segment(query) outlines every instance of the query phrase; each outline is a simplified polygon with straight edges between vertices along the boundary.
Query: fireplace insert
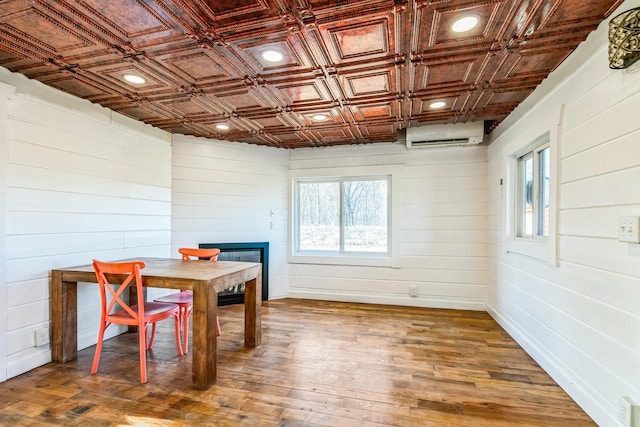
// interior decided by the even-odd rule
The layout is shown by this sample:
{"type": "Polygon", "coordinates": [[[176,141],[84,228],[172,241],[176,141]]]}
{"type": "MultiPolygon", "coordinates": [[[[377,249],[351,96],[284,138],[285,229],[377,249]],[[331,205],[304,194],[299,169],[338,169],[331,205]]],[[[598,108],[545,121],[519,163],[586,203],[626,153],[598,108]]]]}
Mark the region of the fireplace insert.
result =
{"type": "MultiPolygon", "coordinates": [[[[198,248],[216,248],[220,249],[220,253],[218,257],[218,261],[229,261],[258,262],[262,264],[262,300],[268,300],[268,271],[269,249],[269,242],[250,242],[246,243],[200,243],[198,248]]],[[[240,283],[235,286],[218,294],[218,306],[244,303],[244,283],[240,283]]]]}

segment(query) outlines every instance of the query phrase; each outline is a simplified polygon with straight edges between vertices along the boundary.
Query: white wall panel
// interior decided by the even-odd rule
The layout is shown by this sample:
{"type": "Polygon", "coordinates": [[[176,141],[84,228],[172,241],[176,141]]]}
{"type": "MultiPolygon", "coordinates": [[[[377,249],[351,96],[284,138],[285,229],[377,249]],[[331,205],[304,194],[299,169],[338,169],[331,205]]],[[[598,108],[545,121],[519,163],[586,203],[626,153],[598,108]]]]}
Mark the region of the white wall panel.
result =
{"type": "Polygon", "coordinates": [[[481,217],[485,219],[488,211],[487,201],[474,202],[468,201],[452,203],[433,203],[429,200],[420,200],[413,202],[403,201],[403,212],[407,214],[411,218],[416,216],[427,217],[444,218],[450,216],[468,216],[468,215],[481,217]]]}
{"type": "Polygon", "coordinates": [[[607,206],[607,207],[582,208],[578,209],[564,209],[559,217],[559,225],[562,235],[569,236],[578,236],[617,239],[618,229],[618,223],[610,220],[618,215],[632,215],[639,207],[629,207],[625,209],[607,206]]]}
{"type": "Polygon", "coordinates": [[[420,204],[428,202],[429,204],[454,203],[469,203],[486,202],[486,192],[484,188],[478,189],[449,189],[434,191],[425,190],[419,187],[418,188],[407,185],[402,191],[402,199],[408,204],[420,204]]]}
{"type": "Polygon", "coordinates": [[[34,302],[35,301],[46,301],[49,297],[48,279],[35,279],[35,280],[19,282],[7,286],[8,295],[8,299],[7,299],[9,306],[14,307],[34,302]]]}
{"type": "Polygon", "coordinates": [[[172,200],[172,255],[177,256],[178,247],[189,246],[196,247],[201,243],[223,243],[268,241],[270,245],[269,286],[270,299],[288,296],[288,268],[286,263],[288,175],[289,153],[285,150],[175,135],[173,139],[172,200]],[[271,217],[271,209],[276,213],[271,217]]]}
{"type": "Polygon", "coordinates": [[[560,238],[559,244],[562,249],[561,258],[576,264],[582,264],[586,266],[597,266],[602,269],[636,277],[640,282],[640,245],[621,242],[613,239],[608,239],[577,237],[566,236],[560,238]]]}
{"type": "Polygon", "coordinates": [[[443,230],[456,230],[465,231],[474,230],[472,231],[482,230],[486,231],[487,224],[486,215],[480,215],[470,216],[465,214],[454,216],[420,216],[414,211],[404,213],[404,226],[408,229],[443,230]]]}
{"type": "Polygon", "coordinates": [[[446,243],[486,243],[487,238],[487,234],[486,230],[476,230],[454,229],[447,228],[445,229],[435,229],[431,228],[427,229],[406,228],[401,231],[400,237],[404,243],[421,243],[425,242],[446,243]]]}
{"type": "MultiPolygon", "coordinates": [[[[72,170],[58,170],[47,168],[40,168],[22,165],[10,164],[9,169],[8,185],[20,189],[41,189],[64,193],[113,196],[128,200],[133,199],[169,201],[171,196],[166,194],[166,189],[169,184],[162,184],[163,179],[151,183],[131,181],[127,181],[128,176],[116,173],[112,178],[100,176],[89,175],[90,169],[84,174],[79,174],[72,170]]],[[[110,205],[105,204],[105,209],[110,209],[110,205]]],[[[166,161],[170,161],[169,157],[166,161]]]]}
{"type": "Polygon", "coordinates": [[[6,380],[7,376],[8,343],[7,316],[3,315],[8,311],[8,294],[6,276],[6,199],[7,198],[6,171],[8,168],[8,151],[7,130],[9,103],[15,92],[15,87],[4,83],[0,80],[0,382],[6,380]]]}
{"type": "MultiPolygon", "coordinates": [[[[587,178],[562,185],[563,207],[568,208],[579,208],[599,206],[607,206],[636,204],[640,203],[637,188],[628,183],[640,182],[640,167],[633,167],[587,178]]],[[[637,156],[637,148],[627,155],[634,157],[637,156]]]]}
{"type": "Polygon", "coordinates": [[[487,261],[485,257],[444,256],[422,256],[406,255],[402,257],[403,265],[418,265],[422,268],[429,269],[448,269],[460,271],[477,271],[486,273],[487,261]]]}
{"type": "Polygon", "coordinates": [[[338,147],[292,151],[291,156],[291,171],[300,174],[310,170],[319,175],[331,174],[331,169],[343,166],[356,167],[375,167],[383,173],[394,171],[393,177],[400,180],[397,209],[392,212],[392,230],[398,230],[394,236],[398,259],[392,267],[339,266],[296,263],[290,265],[290,296],[307,298],[418,306],[453,308],[485,309],[487,275],[487,174],[486,149],[481,147],[452,147],[408,150],[399,144],[376,144],[372,146],[338,147]],[[410,286],[417,286],[419,293],[416,298],[409,295],[410,286]]]}
{"type": "MultiPolygon", "coordinates": [[[[573,127],[567,129],[566,134],[566,142],[562,148],[561,155],[564,158],[586,150],[601,143],[611,137],[610,127],[614,127],[618,130],[617,134],[622,136],[638,131],[635,122],[626,120],[626,114],[629,109],[640,110],[640,96],[636,94],[628,97],[623,97],[623,101],[615,104],[608,109],[600,109],[600,114],[583,122],[577,124],[573,127]],[[592,124],[606,122],[609,126],[599,126],[592,124]]],[[[569,117],[579,121],[576,107],[580,104],[574,103],[572,110],[573,114],[569,117]]],[[[620,98],[620,92],[616,89],[616,97],[620,98]]],[[[633,87],[632,83],[629,87],[633,87]]]]}
{"type": "MultiPolygon", "coordinates": [[[[412,157],[423,158],[418,150],[412,151],[411,158],[407,159],[408,163],[405,169],[405,179],[409,180],[413,179],[428,180],[433,184],[437,183],[441,185],[456,185],[462,178],[466,184],[474,186],[486,186],[486,181],[477,178],[487,173],[487,164],[482,162],[474,161],[466,161],[462,154],[468,155],[475,148],[465,148],[470,152],[454,150],[458,156],[459,163],[452,164],[450,160],[441,164],[433,163],[429,163],[427,168],[424,164],[421,164],[412,157]]],[[[425,148],[426,152],[433,149],[435,153],[436,148],[428,149],[425,148]]],[[[449,150],[455,149],[451,148],[449,150]]]]}
{"type": "MultiPolygon", "coordinates": [[[[7,305],[7,352],[0,355],[6,367],[0,376],[12,377],[49,361],[51,357],[49,346],[34,347],[34,330],[49,327],[49,274],[51,269],[90,263],[93,257],[108,260],[142,256],[168,256],[171,239],[171,141],[166,133],[126,118],[1,69],[0,80],[17,89],[0,119],[6,122],[6,160],[0,164],[4,180],[2,214],[2,240],[7,253],[1,253],[7,305]]],[[[95,344],[99,314],[95,301],[99,299],[96,285],[85,285],[79,293],[79,348],[95,344]]]]}
{"type": "MultiPolygon", "coordinates": [[[[640,245],[618,242],[617,237],[618,216],[640,214],[640,193],[635,183],[640,182],[640,123],[637,119],[640,99],[640,63],[624,71],[609,70],[607,63],[607,22],[603,22],[598,30],[525,101],[496,131],[489,149],[490,248],[488,307],[490,312],[586,411],[600,426],[617,426],[618,400],[624,395],[640,403],[640,337],[634,332],[640,330],[640,245]],[[514,148],[525,146],[544,132],[555,132],[560,122],[558,139],[559,163],[557,214],[557,267],[537,259],[506,252],[508,194],[493,184],[504,178],[509,156],[514,148]],[[564,116],[558,115],[564,105],[564,116]]],[[[637,1],[628,1],[614,14],[640,5],[637,1]]]]}
{"type": "MultiPolygon", "coordinates": [[[[574,181],[587,177],[610,173],[614,171],[636,166],[636,160],[634,156],[628,156],[637,148],[637,142],[640,138],[640,131],[635,131],[624,135],[612,141],[604,141],[588,150],[566,157],[563,162],[561,181],[564,183],[574,181]]],[[[640,112],[640,105],[632,107],[640,112]]],[[[569,141],[573,138],[565,138],[569,141]]]]}
{"type": "Polygon", "coordinates": [[[26,304],[20,307],[13,307],[8,309],[8,326],[9,330],[14,330],[24,328],[33,324],[43,323],[47,321],[49,317],[49,304],[47,300],[38,301],[26,304]],[[24,315],[28,312],[28,316],[24,315]]]}
{"type": "Polygon", "coordinates": [[[438,242],[430,243],[426,242],[416,243],[406,242],[402,244],[401,253],[404,256],[431,256],[472,257],[487,257],[487,247],[486,242],[480,243],[450,243],[438,242]]]}

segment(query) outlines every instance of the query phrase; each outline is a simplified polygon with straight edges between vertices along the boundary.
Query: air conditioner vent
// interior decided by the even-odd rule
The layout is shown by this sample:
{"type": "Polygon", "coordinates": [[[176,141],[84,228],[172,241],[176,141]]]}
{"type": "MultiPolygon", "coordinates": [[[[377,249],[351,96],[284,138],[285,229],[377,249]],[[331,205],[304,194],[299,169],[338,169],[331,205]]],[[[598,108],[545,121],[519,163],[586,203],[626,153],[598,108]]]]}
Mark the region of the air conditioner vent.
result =
{"type": "Polygon", "coordinates": [[[462,144],[469,144],[469,138],[453,138],[451,139],[440,139],[434,140],[416,141],[412,141],[411,144],[412,147],[424,146],[435,145],[446,145],[453,144],[457,145],[462,144]]]}

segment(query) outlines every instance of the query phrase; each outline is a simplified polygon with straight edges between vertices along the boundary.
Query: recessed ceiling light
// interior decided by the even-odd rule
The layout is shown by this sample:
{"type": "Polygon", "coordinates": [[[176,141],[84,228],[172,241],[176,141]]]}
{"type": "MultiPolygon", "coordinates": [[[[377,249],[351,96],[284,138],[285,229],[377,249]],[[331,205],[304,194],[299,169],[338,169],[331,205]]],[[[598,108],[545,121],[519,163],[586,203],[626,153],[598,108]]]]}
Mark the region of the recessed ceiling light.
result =
{"type": "Polygon", "coordinates": [[[123,79],[128,82],[134,84],[143,84],[147,82],[147,80],[141,76],[133,74],[123,74],[123,79]]]}
{"type": "Polygon", "coordinates": [[[325,114],[315,114],[310,117],[315,121],[324,121],[328,119],[329,117],[325,114]]]}
{"type": "Polygon", "coordinates": [[[216,129],[221,130],[229,130],[230,128],[231,127],[227,124],[221,124],[223,123],[215,125],[216,129]]]}
{"type": "Polygon", "coordinates": [[[479,21],[477,16],[472,15],[467,15],[456,20],[452,25],[452,30],[459,33],[468,31],[476,27],[479,21]]]}
{"type": "Polygon", "coordinates": [[[436,102],[432,102],[429,106],[429,108],[433,109],[437,109],[442,108],[446,106],[446,102],[442,101],[434,101],[436,102]]]}
{"type": "Polygon", "coordinates": [[[277,50],[272,49],[268,49],[261,52],[261,55],[263,59],[269,62],[276,63],[281,61],[284,57],[283,53],[277,50]]]}
{"type": "Polygon", "coordinates": [[[524,24],[527,17],[527,15],[526,11],[522,10],[518,15],[516,19],[517,27],[518,30],[520,30],[524,24]]]}

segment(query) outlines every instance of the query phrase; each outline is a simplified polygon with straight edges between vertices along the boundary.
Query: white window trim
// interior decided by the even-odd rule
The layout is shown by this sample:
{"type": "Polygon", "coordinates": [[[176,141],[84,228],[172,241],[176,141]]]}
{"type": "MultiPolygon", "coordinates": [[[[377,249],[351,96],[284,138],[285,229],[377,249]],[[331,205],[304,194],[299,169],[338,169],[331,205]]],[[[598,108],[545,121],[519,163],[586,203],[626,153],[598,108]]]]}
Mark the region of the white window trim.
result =
{"type": "Polygon", "coordinates": [[[557,241],[556,224],[558,176],[558,137],[561,131],[561,126],[559,123],[557,132],[547,132],[528,143],[511,150],[507,157],[506,172],[507,192],[505,211],[505,229],[506,233],[505,246],[506,252],[530,257],[547,263],[553,266],[557,266],[557,241]],[[518,159],[524,155],[540,146],[544,141],[548,141],[550,161],[549,212],[549,233],[547,237],[518,237],[518,201],[517,196],[518,174],[518,159]]]}
{"type": "Polygon", "coordinates": [[[399,184],[402,167],[395,165],[389,166],[368,166],[293,170],[289,171],[289,205],[291,214],[288,221],[288,263],[339,265],[373,266],[399,268],[399,225],[395,219],[400,217],[400,191],[399,184]],[[294,253],[294,230],[296,215],[294,195],[295,180],[301,178],[335,179],[336,177],[347,178],[352,177],[356,178],[364,176],[370,177],[381,176],[390,176],[389,225],[388,231],[389,247],[389,254],[371,253],[360,253],[333,255],[326,254],[321,255],[312,253],[294,253]]]}

